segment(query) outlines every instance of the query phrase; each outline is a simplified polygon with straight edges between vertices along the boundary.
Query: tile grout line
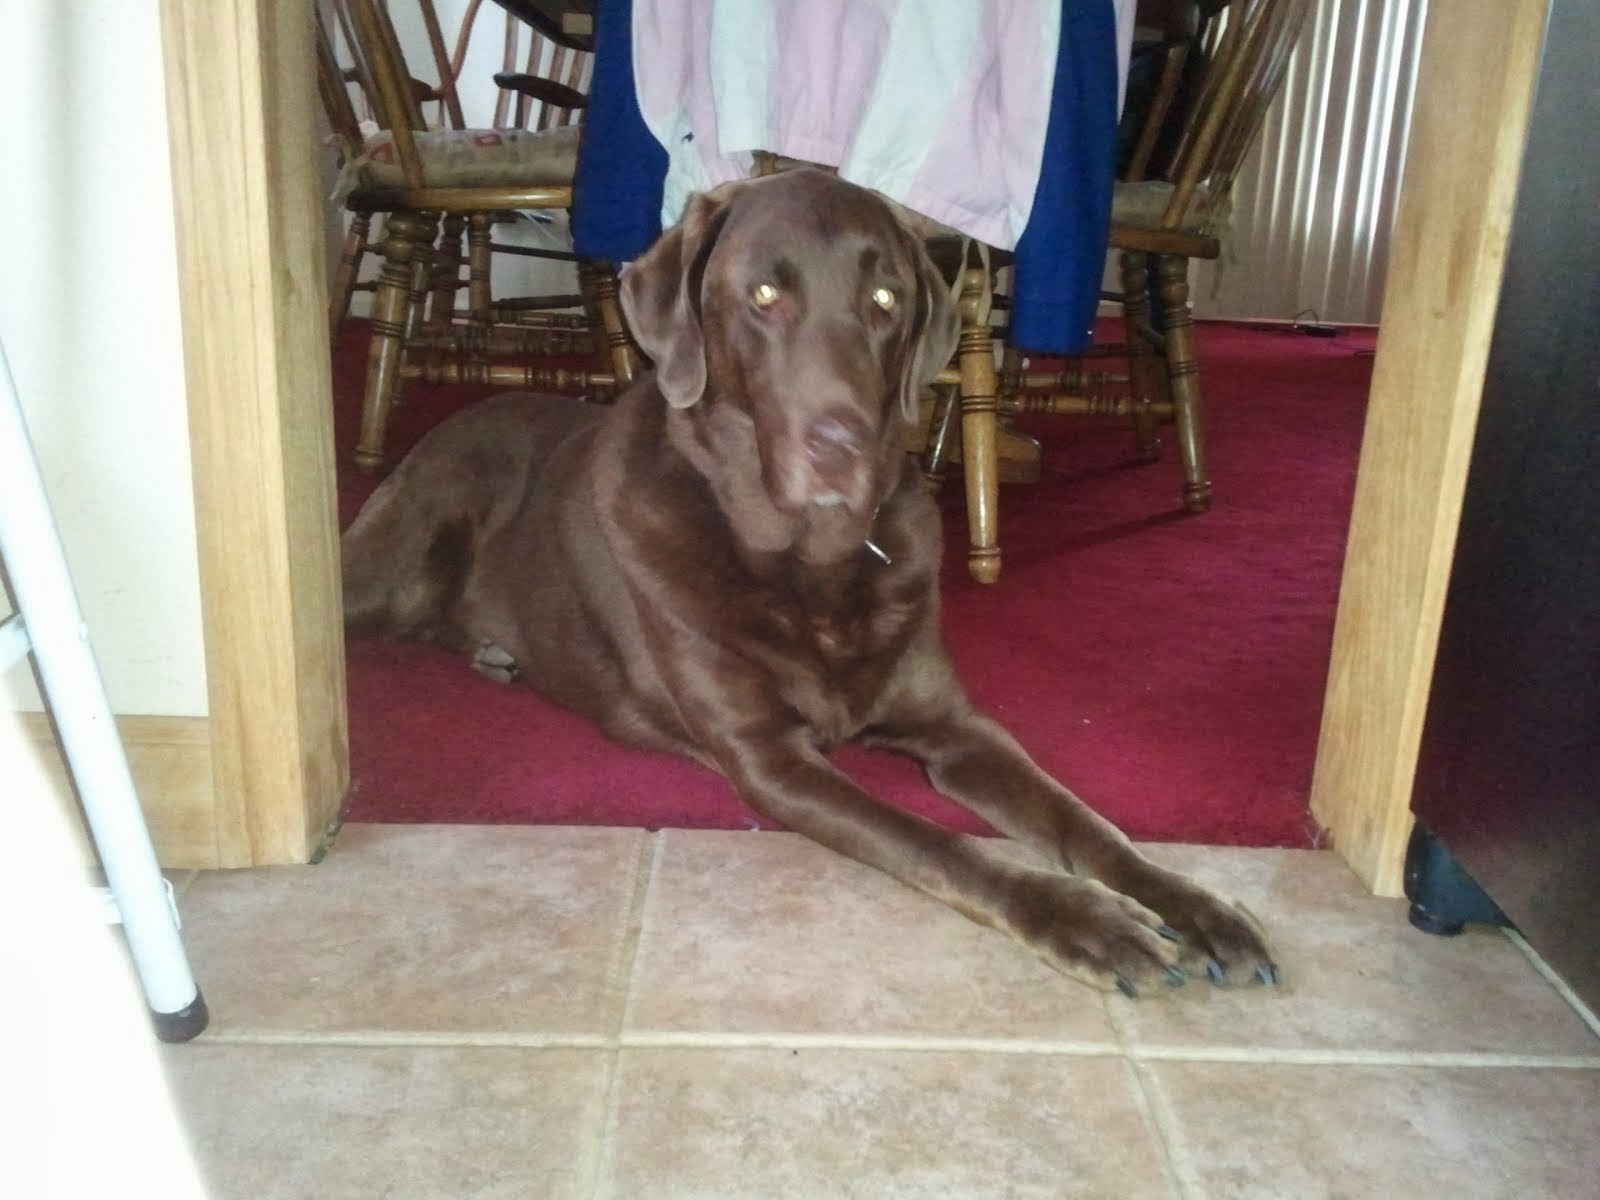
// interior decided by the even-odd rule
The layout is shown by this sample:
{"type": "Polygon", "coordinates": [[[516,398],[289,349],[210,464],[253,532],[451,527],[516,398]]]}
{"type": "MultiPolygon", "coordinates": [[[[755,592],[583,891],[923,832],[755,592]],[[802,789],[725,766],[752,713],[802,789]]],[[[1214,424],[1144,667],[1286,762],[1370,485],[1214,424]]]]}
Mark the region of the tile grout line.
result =
{"type": "Polygon", "coordinates": [[[1549,982],[1591,1032],[1600,1039],[1600,1019],[1517,930],[1508,927],[1502,929],[1502,933],[1518,948],[1536,972],[1549,982]]]}
{"type": "Polygon", "coordinates": [[[1600,1056],[1480,1052],[1401,1051],[1294,1048],[1143,1046],[1091,1041],[855,1034],[647,1032],[608,1034],[400,1031],[327,1032],[307,1031],[210,1031],[195,1045],[305,1045],[310,1046],[544,1049],[585,1049],[617,1052],[627,1049],[702,1050],[772,1049],[849,1050],[864,1053],[956,1053],[1073,1058],[1122,1057],[1138,1063],[1179,1062],[1252,1065],[1501,1069],[1507,1068],[1600,1071],[1600,1056]]]}
{"type": "Polygon", "coordinates": [[[1149,1063],[1130,1057],[1127,1061],[1134,1076],[1136,1094],[1154,1129],[1155,1135],[1162,1148],[1167,1176],[1180,1200],[1203,1200],[1205,1190],[1190,1155],[1176,1114],[1163,1086],[1149,1063]]]}
{"type": "Polygon", "coordinates": [[[617,976],[621,983],[622,994],[609,1029],[602,1108],[597,1129],[593,1131],[582,1177],[587,1184],[586,1192],[591,1197],[598,1197],[614,1182],[616,1133],[620,1118],[620,1080],[622,1036],[631,1013],[637,988],[639,948],[642,942],[649,901],[666,841],[661,831],[652,831],[643,839],[635,865],[633,894],[630,898],[628,921],[622,944],[617,976]]]}
{"type": "Polygon", "coordinates": [[[1134,1054],[1136,1041],[1123,1016],[1106,998],[1101,997],[1107,1019],[1116,1035],[1124,1060],[1134,1076],[1136,1098],[1162,1149],[1165,1174],[1180,1200],[1196,1200],[1204,1195],[1171,1104],[1149,1064],[1134,1054]]]}
{"type": "Polygon", "coordinates": [[[1462,1052],[1304,1048],[1262,1048],[1243,1046],[1141,1046],[1130,1039],[1114,1042],[1019,1038],[996,1038],[925,1035],[796,1033],[772,1031],[757,1033],[682,1031],[635,1031],[622,1034],[621,1048],[690,1049],[844,1049],[866,1052],[918,1052],[1067,1057],[1126,1057],[1132,1060],[1253,1064],[1355,1066],[1511,1067],[1600,1070],[1600,1055],[1518,1054],[1492,1051],[1462,1052]]]}
{"type": "Polygon", "coordinates": [[[1194,1062],[1248,1065],[1467,1068],[1493,1069],[1510,1068],[1584,1070],[1600,1070],[1600,1055],[1523,1054],[1491,1051],[1425,1051],[1300,1048],[1265,1048],[1229,1046],[1204,1047],[1156,1046],[1130,1049],[1129,1056],[1144,1062],[1194,1062]]]}
{"type": "Polygon", "coordinates": [[[637,963],[639,950],[644,941],[650,913],[650,901],[666,845],[666,831],[650,832],[646,847],[648,853],[641,851],[641,863],[631,907],[625,949],[627,959],[623,998],[610,1032],[613,1039],[620,1044],[633,1014],[638,990],[638,976],[637,963]]]}
{"type": "Polygon", "coordinates": [[[447,1049],[455,1047],[517,1049],[615,1049],[612,1040],[602,1034],[478,1032],[464,1031],[443,1032],[414,1030],[322,1032],[318,1031],[210,1031],[192,1044],[198,1047],[210,1045],[382,1048],[386,1047],[447,1049]]]}
{"type": "Polygon", "coordinates": [[[913,1052],[1059,1056],[1064,1057],[1119,1057],[1123,1051],[1112,1042],[879,1034],[790,1033],[775,1031],[755,1033],[679,1031],[636,1031],[623,1034],[621,1048],[701,1050],[736,1049],[811,1050],[849,1050],[863,1052],[913,1052]]]}

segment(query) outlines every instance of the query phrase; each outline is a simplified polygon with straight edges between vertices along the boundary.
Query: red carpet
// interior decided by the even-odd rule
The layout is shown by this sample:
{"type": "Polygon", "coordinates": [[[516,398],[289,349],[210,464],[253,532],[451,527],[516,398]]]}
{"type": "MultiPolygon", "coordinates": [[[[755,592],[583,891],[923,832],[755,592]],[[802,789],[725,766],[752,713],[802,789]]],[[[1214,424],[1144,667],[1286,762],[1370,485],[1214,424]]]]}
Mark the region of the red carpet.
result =
{"type": "MultiPolygon", "coordinates": [[[[1046,477],[1039,486],[1007,486],[1001,493],[1002,581],[985,589],[966,577],[964,515],[958,478],[946,490],[945,627],[973,698],[1003,721],[1047,768],[1136,838],[1263,846],[1310,846],[1316,834],[1307,807],[1337,591],[1375,334],[1351,330],[1334,339],[1218,324],[1199,329],[1216,508],[1204,517],[1186,517],[1176,503],[1180,472],[1170,445],[1157,466],[1133,466],[1127,429],[1059,418],[1033,427],[1046,442],[1046,477]]],[[[584,824],[733,828],[765,826],[719,777],[686,762],[620,747],[527,690],[488,683],[456,658],[424,645],[356,641],[349,648],[352,820],[584,824]]],[[[366,328],[355,324],[334,355],[341,517],[347,523],[374,484],[348,467],[364,368],[366,328]]],[[[848,748],[836,760],[868,789],[907,807],[974,831],[984,826],[932,794],[912,763],[848,748]]],[[[390,444],[397,455],[443,416],[486,390],[416,386],[396,416],[390,444]]]]}

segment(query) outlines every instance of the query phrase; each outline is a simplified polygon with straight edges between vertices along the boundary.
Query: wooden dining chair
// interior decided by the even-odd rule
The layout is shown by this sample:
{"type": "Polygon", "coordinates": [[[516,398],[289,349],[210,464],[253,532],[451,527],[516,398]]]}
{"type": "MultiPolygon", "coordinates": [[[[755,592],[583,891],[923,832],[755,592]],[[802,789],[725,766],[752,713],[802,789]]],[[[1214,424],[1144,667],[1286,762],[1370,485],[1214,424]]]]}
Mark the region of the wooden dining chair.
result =
{"type": "Polygon", "coordinates": [[[481,294],[469,307],[470,320],[425,319],[425,301],[435,284],[434,267],[443,253],[434,249],[443,219],[458,217],[468,222],[509,212],[570,212],[579,126],[568,124],[545,129],[427,129],[420,97],[386,7],[375,0],[320,0],[318,11],[318,80],[329,122],[341,140],[350,182],[344,203],[354,214],[385,214],[384,236],[375,247],[384,257],[376,285],[361,429],[354,460],[364,470],[381,466],[388,416],[401,380],[414,379],[602,393],[632,380],[637,354],[627,336],[616,300],[615,275],[608,264],[581,263],[578,276],[585,313],[523,312],[512,326],[481,317],[493,308],[481,294]],[[342,21],[349,35],[355,72],[381,131],[363,137],[330,33],[342,21]],[[592,354],[597,370],[574,369],[571,357],[592,354]],[[554,356],[566,360],[559,365],[536,361],[554,356]]]}
{"type": "Polygon", "coordinates": [[[946,376],[959,380],[958,396],[935,412],[923,458],[929,478],[940,479],[953,444],[959,444],[968,508],[970,574],[982,583],[999,578],[998,495],[1003,422],[1021,412],[1124,417],[1132,422],[1139,459],[1156,458],[1158,426],[1174,424],[1183,466],[1182,507],[1202,513],[1212,505],[1212,487],[1205,461],[1200,390],[1188,277],[1192,259],[1217,259],[1223,247],[1231,186],[1281,80],[1312,0],[1234,0],[1220,29],[1194,106],[1187,112],[1171,167],[1159,178],[1116,183],[1108,247],[1120,253],[1124,341],[1094,346],[1056,370],[1025,370],[1022,355],[1010,347],[996,370],[988,299],[993,264],[964,260],[966,306],[958,368],[946,376]],[[1120,360],[1128,365],[1125,373],[1109,369],[1120,360]]]}
{"type": "MultiPolygon", "coordinates": [[[[492,128],[541,131],[578,124],[588,103],[586,94],[592,63],[592,39],[566,33],[558,24],[543,23],[536,29],[505,9],[500,70],[492,76],[497,90],[492,128]]],[[[576,256],[564,248],[493,239],[494,226],[526,225],[528,213],[444,214],[431,272],[429,320],[451,319],[460,290],[467,289],[466,319],[482,324],[519,322],[521,313],[573,308],[581,297],[565,293],[491,299],[491,263],[495,254],[575,262],[576,256]]],[[[435,128],[467,129],[461,93],[469,48],[480,22],[484,0],[470,0],[461,17],[452,48],[447,50],[443,27],[433,0],[414,0],[428,44],[434,79],[410,78],[410,86],[426,116],[434,103],[435,128]]],[[[360,278],[365,257],[372,250],[370,213],[352,212],[330,287],[330,336],[336,338],[349,312],[355,291],[375,291],[377,281],[360,278]]],[[[333,5],[333,42],[353,47],[353,31],[345,5],[333,5]]],[[[359,72],[339,59],[344,81],[360,85],[359,72]]]]}

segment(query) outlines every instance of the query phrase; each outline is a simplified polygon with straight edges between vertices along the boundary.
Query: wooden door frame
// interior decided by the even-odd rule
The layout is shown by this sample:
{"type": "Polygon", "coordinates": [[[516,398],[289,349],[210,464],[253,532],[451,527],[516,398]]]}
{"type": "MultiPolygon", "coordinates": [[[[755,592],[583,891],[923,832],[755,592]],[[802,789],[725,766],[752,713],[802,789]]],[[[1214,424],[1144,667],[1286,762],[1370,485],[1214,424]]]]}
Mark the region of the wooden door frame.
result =
{"type": "Polygon", "coordinates": [[[1352,512],[1311,800],[1312,814],[1328,832],[1334,847],[1378,895],[1402,895],[1404,854],[1412,827],[1411,794],[1511,223],[1549,0],[1454,0],[1428,7],[1404,178],[1393,232],[1377,354],[1352,512]]]}
{"type": "MultiPolygon", "coordinates": [[[[303,861],[314,854],[338,812],[348,780],[344,672],[339,613],[329,365],[324,329],[323,224],[315,151],[310,23],[306,5],[258,0],[161,0],[209,690],[216,865],[303,861]]],[[[1399,894],[1411,785],[1499,285],[1547,0],[1459,0],[1430,9],[1351,527],[1311,804],[1335,846],[1374,891],[1399,894]]]]}
{"type": "Polygon", "coordinates": [[[193,818],[203,826],[180,852],[183,865],[238,866],[313,859],[341,811],[349,776],[324,270],[324,224],[317,163],[312,33],[309,5],[258,0],[161,0],[161,15],[209,707],[210,809],[193,818]]]}

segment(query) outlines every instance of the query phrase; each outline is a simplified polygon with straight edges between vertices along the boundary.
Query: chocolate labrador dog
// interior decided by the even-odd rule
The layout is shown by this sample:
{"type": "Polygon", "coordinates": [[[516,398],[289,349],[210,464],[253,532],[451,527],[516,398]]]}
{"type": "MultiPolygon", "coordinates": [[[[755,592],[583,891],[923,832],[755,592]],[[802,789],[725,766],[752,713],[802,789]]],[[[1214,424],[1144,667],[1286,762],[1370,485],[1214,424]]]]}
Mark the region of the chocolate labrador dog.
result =
{"type": "Polygon", "coordinates": [[[1006,932],[1068,976],[1133,994],[1148,981],[1183,982],[1186,967],[1202,966],[1213,979],[1277,981],[1277,969],[1252,918],[1193,882],[1148,860],[1116,829],[1033,763],[1016,741],[968,702],[940,640],[937,584],[942,535],[935,505],[901,441],[922,389],[951,357],[959,328],[951,297],[923,248],[879,197],[818,171],[800,170],[723,187],[693,200],[685,216],[623,275],[620,298],[632,331],[656,366],[609,407],[537,395],[499,395],[455,416],[428,434],[373,495],[343,538],[345,614],[351,632],[429,638],[470,655],[487,674],[524,683],[596,721],[618,742],[687,756],[724,775],[752,808],[1006,932]],[[1011,837],[1044,852],[1053,868],[1023,865],[990,840],[956,833],[874,799],[829,763],[828,749],[850,739],[920,759],[933,786],[1011,837]]]}

